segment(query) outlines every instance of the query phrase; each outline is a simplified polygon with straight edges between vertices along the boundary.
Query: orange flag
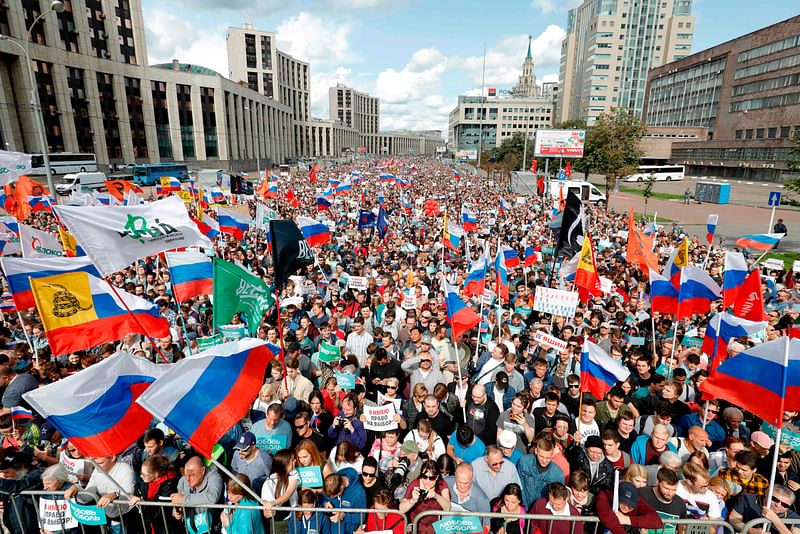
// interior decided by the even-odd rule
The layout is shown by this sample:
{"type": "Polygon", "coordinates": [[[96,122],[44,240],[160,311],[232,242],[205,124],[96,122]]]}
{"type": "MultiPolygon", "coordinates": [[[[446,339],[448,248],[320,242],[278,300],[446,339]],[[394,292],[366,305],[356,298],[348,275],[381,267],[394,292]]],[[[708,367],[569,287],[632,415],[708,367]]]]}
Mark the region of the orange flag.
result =
{"type": "Polygon", "coordinates": [[[644,271],[649,273],[650,268],[658,273],[659,267],[658,259],[652,250],[653,246],[652,239],[636,228],[634,221],[633,210],[631,210],[629,216],[628,223],[629,223],[627,248],[626,255],[626,262],[630,264],[638,264],[644,271]]]}
{"type": "Polygon", "coordinates": [[[15,216],[20,221],[24,221],[31,214],[31,209],[29,197],[36,196],[49,196],[50,193],[46,186],[26,176],[21,176],[16,184],[15,192],[16,204],[17,204],[15,216]]]}
{"type": "Polygon", "coordinates": [[[138,194],[143,194],[143,190],[139,187],[136,186],[125,180],[104,180],[107,189],[110,194],[120,201],[124,201],[125,196],[129,191],[133,191],[138,194]]]}

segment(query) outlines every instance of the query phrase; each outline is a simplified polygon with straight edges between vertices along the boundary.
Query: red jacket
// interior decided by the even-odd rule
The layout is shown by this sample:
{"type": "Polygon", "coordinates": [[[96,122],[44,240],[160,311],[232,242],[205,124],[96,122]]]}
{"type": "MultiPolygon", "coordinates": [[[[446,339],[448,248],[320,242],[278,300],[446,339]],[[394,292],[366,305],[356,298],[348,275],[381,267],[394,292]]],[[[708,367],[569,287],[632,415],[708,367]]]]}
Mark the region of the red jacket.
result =
{"type": "MultiPolygon", "coordinates": [[[[563,520],[559,521],[537,520],[531,520],[531,534],[568,534],[583,534],[583,523],[580,521],[574,521],[563,520]]],[[[529,513],[539,515],[552,515],[552,511],[545,507],[548,503],[548,498],[544,497],[535,501],[529,513]]],[[[572,505],[567,503],[570,516],[581,516],[580,512],[572,505]]]]}
{"type": "Polygon", "coordinates": [[[611,490],[603,490],[597,495],[596,512],[602,525],[606,528],[613,534],[629,534],[628,528],[637,530],[642,529],[659,529],[663,528],[663,524],[656,510],[640,497],[638,500],[636,508],[627,514],[630,519],[630,527],[621,525],[615,513],[612,508],[613,498],[611,490]]]}

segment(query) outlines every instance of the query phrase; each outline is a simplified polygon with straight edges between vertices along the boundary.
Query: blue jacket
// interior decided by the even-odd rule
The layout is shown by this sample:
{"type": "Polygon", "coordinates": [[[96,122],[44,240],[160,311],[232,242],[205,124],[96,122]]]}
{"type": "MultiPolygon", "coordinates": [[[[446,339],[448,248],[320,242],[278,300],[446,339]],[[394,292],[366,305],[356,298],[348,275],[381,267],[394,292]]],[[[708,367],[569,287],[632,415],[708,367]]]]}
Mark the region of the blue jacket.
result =
{"type": "MultiPolygon", "coordinates": [[[[505,391],[502,398],[503,406],[501,411],[507,410],[511,407],[511,403],[513,399],[517,392],[512,386],[508,386],[505,391]]],[[[486,385],[486,393],[489,398],[494,402],[494,383],[490,383],[486,385]]]]}
{"type": "MultiPolygon", "coordinates": [[[[726,432],[715,419],[706,424],[705,429],[712,444],[709,450],[714,451],[723,446],[726,438],[726,432]]],[[[693,426],[703,426],[701,413],[691,413],[680,418],[675,426],[677,436],[686,437],[688,434],[688,429],[693,426]]]]}
{"type": "MultiPolygon", "coordinates": [[[[645,466],[646,452],[646,447],[647,443],[650,439],[650,435],[644,434],[637,437],[631,448],[630,455],[632,461],[645,466]]],[[[673,452],[677,453],[677,450],[671,443],[667,442],[667,449],[673,452]]]]}
{"type": "Polygon", "coordinates": [[[333,529],[330,520],[325,513],[313,513],[309,519],[297,518],[293,512],[288,521],[288,530],[289,534],[306,534],[312,530],[319,534],[333,534],[333,529]]]}
{"type": "Polygon", "coordinates": [[[547,497],[548,491],[548,487],[551,482],[559,482],[563,484],[565,480],[562,470],[552,461],[545,469],[539,469],[538,460],[534,454],[527,454],[522,457],[517,464],[517,469],[520,479],[525,509],[529,509],[533,502],[540,498],[547,497]]]}
{"type": "MultiPolygon", "coordinates": [[[[338,475],[348,478],[348,485],[340,497],[333,498],[325,496],[322,500],[322,505],[326,502],[330,502],[334,508],[367,508],[367,503],[365,491],[359,480],[360,476],[355,469],[348,467],[338,472],[338,475]]],[[[363,514],[357,513],[345,513],[343,520],[341,524],[342,532],[351,533],[358,529],[363,522],[363,514]]]]}

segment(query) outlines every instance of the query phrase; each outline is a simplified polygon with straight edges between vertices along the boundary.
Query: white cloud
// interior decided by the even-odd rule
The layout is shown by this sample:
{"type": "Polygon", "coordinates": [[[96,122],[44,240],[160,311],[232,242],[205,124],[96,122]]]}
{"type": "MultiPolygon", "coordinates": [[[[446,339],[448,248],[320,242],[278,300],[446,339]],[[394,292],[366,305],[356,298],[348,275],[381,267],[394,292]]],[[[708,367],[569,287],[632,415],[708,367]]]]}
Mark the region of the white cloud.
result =
{"type": "Polygon", "coordinates": [[[438,50],[431,48],[423,48],[414,52],[409,63],[401,70],[387,69],[379,74],[376,81],[376,93],[385,103],[404,103],[420,99],[438,89],[440,78],[447,65],[447,59],[438,50]]]}
{"type": "Polygon", "coordinates": [[[177,59],[183,63],[188,63],[207,67],[217,71],[223,76],[228,77],[227,49],[225,39],[225,26],[207,28],[202,34],[196,31],[186,19],[158,9],[148,10],[145,27],[147,40],[147,46],[150,64],[165,63],[177,59]]]}
{"type": "Polygon", "coordinates": [[[349,59],[350,53],[349,37],[351,28],[349,24],[336,22],[329,18],[324,19],[307,12],[303,12],[284,20],[277,26],[276,33],[279,48],[297,59],[311,63],[312,68],[326,62],[333,63],[342,62],[349,59]]]}
{"type": "MultiPolygon", "coordinates": [[[[485,83],[486,87],[514,85],[518,80],[528,45],[528,35],[512,35],[503,38],[488,49],[486,53],[486,64],[485,83]]],[[[534,38],[531,44],[531,48],[534,64],[534,72],[538,77],[542,77],[550,71],[557,70],[560,60],[561,43],[565,36],[565,31],[557,25],[549,25],[545,30],[534,38]]],[[[481,55],[452,60],[458,65],[465,70],[475,84],[480,84],[482,79],[484,57],[481,55]]]]}
{"type": "Polygon", "coordinates": [[[342,83],[348,85],[348,79],[351,74],[351,69],[343,67],[338,67],[334,71],[326,72],[319,72],[311,71],[311,105],[313,117],[326,119],[329,118],[329,108],[328,89],[334,86],[338,83],[342,83]]]}
{"type": "Polygon", "coordinates": [[[565,11],[581,4],[581,0],[532,0],[531,4],[534,9],[545,15],[548,15],[557,12],[565,11]]]}

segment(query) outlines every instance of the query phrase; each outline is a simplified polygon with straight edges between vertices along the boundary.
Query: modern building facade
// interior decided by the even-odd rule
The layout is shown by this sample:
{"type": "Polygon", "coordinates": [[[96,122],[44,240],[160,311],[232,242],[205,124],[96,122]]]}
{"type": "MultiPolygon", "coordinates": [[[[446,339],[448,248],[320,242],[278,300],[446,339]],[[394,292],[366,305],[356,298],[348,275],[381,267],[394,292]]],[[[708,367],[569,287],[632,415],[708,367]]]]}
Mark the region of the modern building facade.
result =
{"type": "Polygon", "coordinates": [[[334,87],[329,88],[329,111],[330,119],[341,123],[348,127],[353,128],[365,134],[375,134],[379,132],[379,115],[380,111],[379,98],[357,91],[342,84],[338,84],[334,87]]]}
{"type": "Polygon", "coordinates": [[[670,161],[685,164],[689,175],[768,181],[780,181],[790,175],[786,165],[791,148],[800,134],[800,15],[742,36],[653,70],[649,73],[643,117],[649,127],[706,128],[708,133],[702,140],[689,142],[677,139],[672,145],[670,161]]]}
{"type": "Polygon", "coordinates": [[[561,47],[560,76],[561,87],[556,123],[572,119],[584,119],[590,126],[603,113],[613,108],[624,108],[638,115],[642,114],[647,73],[651,69],[682,58],[690,54],[695,22],[692,12],[692,0],[583,0],[582,4],[568,11],[567,34],[561,47]]]}

